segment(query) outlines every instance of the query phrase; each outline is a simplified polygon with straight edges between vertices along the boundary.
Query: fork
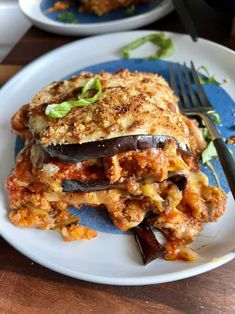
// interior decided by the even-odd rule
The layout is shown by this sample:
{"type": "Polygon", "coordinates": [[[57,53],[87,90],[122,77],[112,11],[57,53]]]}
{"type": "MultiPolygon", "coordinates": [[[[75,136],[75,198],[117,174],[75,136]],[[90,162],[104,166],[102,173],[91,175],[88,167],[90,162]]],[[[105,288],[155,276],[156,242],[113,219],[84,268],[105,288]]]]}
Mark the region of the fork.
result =
{"type": "Polygon", "coordinates": [[[207,128],[212,141],[213,141],[215,147],[222,167],[228,182],[229,186],[235,200],[235,163],[232,156],[223,139],[221,135],[213,122],[211,113],[216,112],[213,106],[210,102],[199,80],[198,75],[195,69],[193,62],[191,60],[191,71],[187,68],[186,63],[182,67],[178,62],[177,65],[178,87],[175,72],[173,66],[170,66],[170,84],[175,93],[179,98],[179,105],[180,109],[184,114],[194,116],[199,116],[204,122],[207,128]],[[192,81],[191,78],[191,73],[192,75],[192,81]],[[193,84],[195,87],[194,89],[193,84]]]}

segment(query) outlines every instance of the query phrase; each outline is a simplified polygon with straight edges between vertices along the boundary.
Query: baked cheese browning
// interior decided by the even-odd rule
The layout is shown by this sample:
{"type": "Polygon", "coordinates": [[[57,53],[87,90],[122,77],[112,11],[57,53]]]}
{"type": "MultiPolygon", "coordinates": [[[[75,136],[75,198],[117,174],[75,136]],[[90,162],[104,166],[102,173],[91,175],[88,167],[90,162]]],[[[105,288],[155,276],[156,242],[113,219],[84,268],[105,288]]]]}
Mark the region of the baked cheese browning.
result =
{"type": "Polygon", "coordinates": [[[85,11],[93,13],[97,15],[101,16],[119,8],[123,7],[127,7],[133,4],[146,3],[149,1],[147,0],[82,0],[82,6],[80,7],[80,11],[85,11]]]}
{"type": "Polygon", "coordinates": [[[189,136],[189,131],[178,109],[177,100],[167,82],[161,77],[155,74],[135,72],[130,72],[126,69],[115,73],[102,73],[95,75],[91,73],[84,73],[71,79],[51,84],[37,94],[29,105],[28,113],[29,119],[28,126],[34,137],[44,146],[71,143],[79,143],[79,144],[122,136],[142,134],[157,135],[166,135],[175,138],[179,143],[186,144],[190,147],[189,136]],[[100,80],[102,85],[102,95],[97,102],[91,105],[84,107],[73,108],[64,118],[58,119],[54,119],[45,115],[45,109],[48,104],[57,103],[70,99],[75,99],[78,93],[90,78],[95,76],[100,80]]]}
{"type": "MultiPolygon", "coordinates": [[[[163,232],[167,240],[165,247],[167,260],[182,257],[185,245],[191,243],[200,232],[204,222],[215,221],[225,212],[226,194],[215,187],[208,186],[208,179],[200,172],[187,169],[188,182],[183,192],[168,178],[159,183],[149,179],[139,182],[138,177],[132,176],[127,179],[125,188],[85,193],[80,192],[72,193],[66,193],[59,191],[53,191],[57,189],[50,181],[46,182],[42,174],[46,170],[47,175],[52,177],[52,181],[56,181],[56,176],[63,176],[71,178],[80,172],[80,179],[85,180],[91,176],[91,167],[101,167],[100,161],[83,162],[78,165],[64,165],[64,169],[60,167],[61,163],[51,160],[49,164],[39,146],[30,144],[18,155],[16,167],[9,176],[6,186],[10,196],[10,206],[11,210],[9,217],[13,224],[23,227],[34,227],[44,229],[53,229],[58,230],[66,241],[81,239],[89,239],[97,235],[94,231],[81,225],[77,217],[73,217],[66,208],[70,206],[79,207],[84,204],[106,208],[113,223],[120,229],[125,231],[141,223],[149,211],[155,216],[151,220],[151,224],[163,232]]],[[[140,159],[145,164],[143,152],[140,152],[140,159]]],[[[134,162],[132,168],[136,166],[134,162]]]]}

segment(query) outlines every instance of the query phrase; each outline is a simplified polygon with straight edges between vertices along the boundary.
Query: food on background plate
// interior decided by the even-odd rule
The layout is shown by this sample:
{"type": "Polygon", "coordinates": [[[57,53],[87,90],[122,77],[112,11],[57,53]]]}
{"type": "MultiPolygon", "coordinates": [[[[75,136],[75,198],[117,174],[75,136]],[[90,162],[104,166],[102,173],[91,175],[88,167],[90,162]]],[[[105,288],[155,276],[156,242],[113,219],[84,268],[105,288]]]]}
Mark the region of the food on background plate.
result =
{"type": "Polygon", "coordinates": [[[47,10],[48,13],[53,12],[63,11],[69,9],[72,4],[77,3],[79,6],[78,10],[81,12],[89,12],[97,15],[100,16],[104,15],[114,10],[121,8],[127,8],[126,16],[127,15],[132,15],[135,9],[134,4],[146,3],[149,1],[147,0],[80,0],[74,1],[70,0],[64,0],[62,1],[56,1],[53,5],[52,7],[47,10]]]}
{"type": "Polygon", "coordinates": [[[56,1],[53,6],[53,7],[50,8],[46,11],[49,12],[53,12],[62,11],[67,9],[70,8],[71,4],[69,1],[56,1]]]}
{"type": "Polygon", "coordinates": [[[82,3],[81,10],[82,10],[93,13],[97,15],[101,16],[119,8],[125,7],[127,8],[134,4],[145,3],[149,2],[147,1],[149,0],[84,0],[80,1],[82,3]]]}
{"type": "Polygon", "coordinates": [[[6,185],[10,198],[10,219],[15,226],[54,229],[61,233],[65,241],[93,238],[97,235],[95,231],[80,224],[78,217],[72,216],[67,207],[73,206],[79,209],[83,204],[106,208],[114,225],[124,232],[142,224],[158,229],[165,236],[164,259],[190,259],[186,246],[192,242],[200,233],[205,223],[215,221],[224,213],[226,206],[226,194],[216,187],[209,186],[207,177],[199,169],[199,157],[206,145],[202,135],[195,122],[182,115],[178,109],[177,98],[165,80],[156,74],[121,70],[115,73],[101,72],[97,75],[86,71],[68,80],[52,83],[36,94],[31,103],[22,107],[12,118],[12,129],[25,140],[25,147],[18,155],[15,168],[9,176],[6,185]]]}

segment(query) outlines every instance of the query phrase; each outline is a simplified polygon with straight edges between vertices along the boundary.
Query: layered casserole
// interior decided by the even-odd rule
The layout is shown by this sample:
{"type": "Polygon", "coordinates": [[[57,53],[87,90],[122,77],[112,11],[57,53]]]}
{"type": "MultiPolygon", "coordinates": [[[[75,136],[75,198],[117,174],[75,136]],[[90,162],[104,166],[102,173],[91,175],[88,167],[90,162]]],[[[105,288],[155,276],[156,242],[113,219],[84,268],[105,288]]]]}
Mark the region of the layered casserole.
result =
{"type": "Polygon", "coordinates": [[[182,257],[183,249],[199,235],[205,223],[215,221],[224,213],[226,205],[226,194],[216,187],[209,186],[207,177],[199,170],[199,155],[206,145],[196,123],[183,116],[178,109],[177,98],[165,80],[156,74],[135,72],[121,70],[115,73],[102,72],[98,74],[85,72],[68,80],[52,83],[36,94],[31,103],[22,107],[12,118],[12,129],[25,140],[25,147],[18,155],[15,168],[10,174],[6,184],[10,199],[10,220],[15,226],[58,230],[66,241],[94,238],[97,234],[96,231],[81,225],[78,218],[70,214],[68,207],[73,205],[78,211],[83,204],[106,209],[113,224],[122,231],[126,231],[140,224],[145,220],[148,224],[162,232],[165,238],[164,255],[165,259],[176,259],[182,257]],[[95,87],[87,90],[82,101],[80,96],[88,85],[95,80],[100,83],[99,98],[95,87]],[[59,112],[60,116],[55,116],[52,110],[66,107],[66,112],[59,112]],[[69,110],[64,104],[73,104],[69,110]],[[94,99],[89,104],[88,99],[94,99]]]}

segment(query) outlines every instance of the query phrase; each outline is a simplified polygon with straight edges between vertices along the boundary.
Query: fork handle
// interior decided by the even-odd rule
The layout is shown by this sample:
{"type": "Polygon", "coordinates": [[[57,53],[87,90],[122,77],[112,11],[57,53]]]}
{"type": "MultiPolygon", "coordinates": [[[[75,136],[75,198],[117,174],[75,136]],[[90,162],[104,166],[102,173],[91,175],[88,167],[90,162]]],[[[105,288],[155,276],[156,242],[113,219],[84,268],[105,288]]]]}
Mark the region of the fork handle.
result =
{"type": "Polygon", "coordinates": [[[233,195],[233,196],[235,200],[235,163],[231,154],[227,146],[222,138],[215,138],[213,141],[214,144],[218,154],[219,159],[226,177],[231,191],[233,195]]]}
{"type": "Polygon", "coordinates": [[[221,135],[217,129],[210,116],[211,115],[205,114],[200,114],[201,118],[202,118],[206,125],[211,138],[215,146],[218,156],[229,186],[235,200],[235,162],[228,148],[221,135]]]}

